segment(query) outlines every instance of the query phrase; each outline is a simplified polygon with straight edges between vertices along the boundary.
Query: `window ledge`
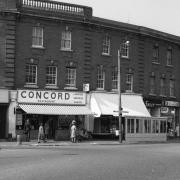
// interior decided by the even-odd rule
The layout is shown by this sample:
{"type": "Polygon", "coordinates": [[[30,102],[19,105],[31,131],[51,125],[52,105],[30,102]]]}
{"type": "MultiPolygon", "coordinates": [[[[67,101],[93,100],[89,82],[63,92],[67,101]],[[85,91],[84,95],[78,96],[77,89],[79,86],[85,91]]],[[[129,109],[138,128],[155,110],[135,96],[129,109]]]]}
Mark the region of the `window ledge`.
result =
{"type": "Polygon", "coordinates": [[[166,95],[162,95],[160,94],[161,97],[168,97],[166,95]]]}
{"type": "Polygon", "coordinates": [[[77,90],[77,88],[75,87],[64,87],[65,90],[77,90]]]}
{"type": "Polygon", "coordinates": [[[117,92],[118,92],[118,89],[113,89],[110,91],[117,92]]]}
{"type": "Polygon", "coordinates": [[[135,93],[133,91],[129,90],[125,90],[126,93],[135,93]]]}
{"type": "Polygon", "coordinates": [[[65,49],[61,48],[60,51],[67,52],[73,52],[73,50],[71,49],[65,49]]]}
{"type": "Polygon", "coordinates": [[[107,57],[111,57],[111,55],[106,53],[102,53],[101,55],[107,57]]]}
{"type": "Polygon", "coordinates": [[[50,85],[46,85],[45,88],[48,89],[59,89],[59,87],[57,86],[50,85]]]}
{"type": "Polygon", "coordinates": [[[44,50],[46,48],[42,46],[38,46],[32,45],[31,48],[36,49],[40,49],[44,50]]]}
{"type": "Polygon", "coordinates": [[[175,66],[171,65],[166,65],[166,67],[173,68],[175,66]]]}
{"type": "Polygon", "coordinates": [[[168,96],[171,98],[177,98],[174,96],[168,96]]]}
{"type": "Polygon", "coordinates": [[[150,96],[157,96],[157,95],[153,93],[149,93],[150,96]]]}
{"type": "Polygon", "coordinates": [[[27,88],[40,88],[35,84],[25,84],[24,87],[27,88]]]}
{"type": "Polygon", "coordinates": [[[152,64],[159,65],[161,64],[158,62],[152,61],[152,64]]]}
{"type": "Polygon", "coordinates": [[[122,59],[128,59],[129,60],[130,59],[129,56],[121,56],[122,59]]]}

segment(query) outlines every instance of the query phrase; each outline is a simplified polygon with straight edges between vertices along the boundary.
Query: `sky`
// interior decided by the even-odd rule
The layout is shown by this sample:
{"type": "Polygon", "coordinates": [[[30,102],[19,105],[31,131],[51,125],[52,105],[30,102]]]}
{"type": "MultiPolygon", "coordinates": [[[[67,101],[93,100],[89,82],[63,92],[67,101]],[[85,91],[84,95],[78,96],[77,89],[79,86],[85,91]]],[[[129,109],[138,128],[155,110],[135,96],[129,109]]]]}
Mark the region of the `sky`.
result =
{"type": "Polygon", "coordinates": [[[88,6],[89,6],[93,8],[93,16],[94,16],[111,20],[128,23],[140,26],[142,26],[157,30],[178,36],[180,36],[180,0],[54,0],[57,1],[88,6]]]}

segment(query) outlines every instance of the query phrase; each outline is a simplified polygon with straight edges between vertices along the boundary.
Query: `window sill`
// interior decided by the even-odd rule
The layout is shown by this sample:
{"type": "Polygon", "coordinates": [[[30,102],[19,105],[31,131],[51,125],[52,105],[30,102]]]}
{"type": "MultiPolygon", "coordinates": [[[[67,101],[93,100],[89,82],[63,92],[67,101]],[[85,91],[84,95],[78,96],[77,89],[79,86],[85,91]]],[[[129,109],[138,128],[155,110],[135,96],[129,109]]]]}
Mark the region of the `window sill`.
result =
{"type": "Polygon", "coordinates": [[[113,89],[110,91],[117,92],[118,92],[118,89],[113,89]]]}
{"type": "Polygon", "coordinates": [[[75,87],[64,87],[65,90],[77,90],[77,88],[75,87]]]}
{"type": "Polygon", "coordinates": [[[51,85],[47,85],[46,84],[45,89],[59,89],[59,87],[51,85]]]}
{"type": "Polygon", "coordinates": [[[174,98],[175,99],[177,97],[173,96],[169,96],[170,98],[174,98]]]}
{"type": "Polygon", "coordinates": [[[125,90],[126,93],[135,93],[133,91],[129,90],[125,90]]]}
{"type": "Polygon", "coordinates": [[[60,51],[67,52],[73,52],[73,50],[71,49],[60,49],[60,51]]]}
{"type": "Polygon", "coordinates": [[[42,46],[33,46],[32,44],[31,48],[36,49],[40,49],[44,50],[46,48],[42,46]]]}
{"type": "Polygon", "coordinates": [[[101,55],[107,57],[111,57],[111,55],[106,53],[102,53],[101,55]]]}
{"type": "Polygon", "coordinates": [[[162,95],[160,94],[161,97],[168,97],[166,95],[162,95]]]}
{"type": "Polygon", "coordinates": [[[149,93],[150,96],[157,96],[157,95],[153,93],[149,93]]]}
{"type": "Polygon", "coordinates": [[[128,59],[129,60],[130,59],[129,56],[121,56],[122,59],[128,59]]]}
{"type": "Polygon", "coordinates": [[[152,64],[159,65],[161,64],[158,62],[152,61],[152,64]]]}
{"type": "Polygon", "coordinates": [[[25,84],[24,87],[27,88],[40,88],[35,84],[25,84]]]}
{"type": "Polygon", "coordinates": [[[172,65],[166,65],[166,67],[171,68],[175,67],[172,65]]]}

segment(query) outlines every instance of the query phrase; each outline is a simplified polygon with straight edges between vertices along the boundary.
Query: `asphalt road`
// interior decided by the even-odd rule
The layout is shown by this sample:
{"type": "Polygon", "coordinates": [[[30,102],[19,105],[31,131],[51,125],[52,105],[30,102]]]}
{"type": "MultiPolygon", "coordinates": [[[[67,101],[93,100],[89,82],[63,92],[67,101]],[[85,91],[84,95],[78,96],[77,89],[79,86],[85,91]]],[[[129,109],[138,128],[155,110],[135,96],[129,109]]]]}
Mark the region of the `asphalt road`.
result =
{"type": "Polygon", "coordinates": [[[149,144],[147,145],[86,145],[68,146],[35,148],[27,149],[0,149],[0,180],[180,180],[180,144],[149,144]]]}

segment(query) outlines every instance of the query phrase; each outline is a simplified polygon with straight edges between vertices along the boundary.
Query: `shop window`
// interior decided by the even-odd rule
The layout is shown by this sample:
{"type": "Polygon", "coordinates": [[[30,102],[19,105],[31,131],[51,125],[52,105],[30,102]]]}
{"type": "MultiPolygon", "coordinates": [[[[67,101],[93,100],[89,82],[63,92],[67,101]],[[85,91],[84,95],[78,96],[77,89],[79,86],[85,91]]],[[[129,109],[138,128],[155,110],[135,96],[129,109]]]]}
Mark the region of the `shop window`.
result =
{"type": "Polygon", "coordinates": [[[32,46],[35,47],[43,47],[43,28],[38,26],[37,27],[33,27],[32,34],[32,46]]]}
{"type": "Polygon", "coordinates": [[[61,39],[61,50],[65,50],[70,51],[71,49],[71,31],[67,30],[66,30],[62,32],[61,39]]]}
{"type": "Polygon", "coordinates": [[[139,119],[136,119],[136,133],[143,133],[143,120],[139,119]]]}
{"type": "Polygon", "coordinates": [[[104,90],[105,78],[105,74],[103,66],[101,65],[102,66],[98,66],[97,69],[97,89],[100,90],[104,90]]]}
{"type": "Polygon", "coordinates": [[[110,55],[110,38],[107,34],[103,39],[102,48],[102,54],[105,55],[110,55]]]}
{"type": "Polygon", "coordinates": [[[149,120],[145,119],[144,122],[144,133],[151,133],[151,120],[149,120]]]}
{"type": "Polygon", "coordinates": [[[134,119],[127,119],[127,133],[134,133],[134,129],[135,131],[134,126],[134,119]]]}
{"type": "Polygon", "coordinates": [[[118,71],[117,67],[114,67],[112,73],[112,90],[117,90],[118,88],[118,71]]]}
{"type": "Polygon", "coordinates": [[[26,84],[37,84],[37,65],[28,64],[27,66],[26,64],[26,84]]]}
{"type": "Polygon", "coordinates": [[[166,133],[166,121],[160,121],[160,133],[166,133]]]}
{"type": "Polygon", "coordinates": [[[75,89],[76,85],[76,68],[72,68],[68,67],[66,69],[66,86],[69,87],[74,87],[75,89]]]}
{"type": "Polygon", "coordinates": [[[57,84],[57,67],[53,66],[48,66],[46,69],[46,85],[56,86],[57,84]]]}

